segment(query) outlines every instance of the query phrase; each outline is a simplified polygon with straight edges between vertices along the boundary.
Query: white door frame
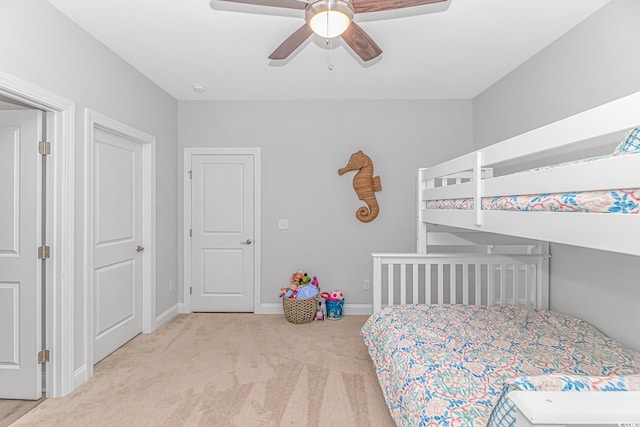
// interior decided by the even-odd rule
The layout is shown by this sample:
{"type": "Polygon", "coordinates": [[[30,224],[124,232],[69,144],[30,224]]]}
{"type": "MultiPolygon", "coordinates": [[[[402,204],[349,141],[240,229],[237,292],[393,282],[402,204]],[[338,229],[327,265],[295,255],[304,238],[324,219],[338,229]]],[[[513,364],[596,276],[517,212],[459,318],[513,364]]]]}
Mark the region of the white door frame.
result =
{"type": "Polygon", "coordinates": [[[156,138],[116,120],[89,109],[85,109],[85,164],[84,171],[85,193],[84,218],[85,230],[84,253],[84,300],[85,348],[83,365],[76,374],[76,381],[82,383],[93,377],[94,312],[93,273],[94,211],[93,177],[94,153],[94,130],[98,128],[141,144],[142,148],[142,239],[145,249],[144,255],[141,259],[142,265],[142,332],[149,333],[155,331],[156,256],[156,138]]]}
{"type": "Polygon", "coordinates": [[[256,315],[261,313],[261,285],[260,281],[261,251],[261,185],[261,151],[259,147],[245,148],[215,147],[199,147],[197,148],[184,148],[184,161],[183,170],[184,174],[183,189],[184,200],[183,235],[184,250],[183,269],[183,294],[184,304],[182,312],[191,313],[191,295],[189,291],[191,284],[191,240],[190,236],[191,224],[191,208],[192,204],[191,189],[191,177],[189,173],[191,166],[191,158],[195,155],[252,155],[254,159],[254,213],[254,269],[254,275],[253,279],[254,287],[254,307],[253,311],[256,315]]]}
{"type": "Polygon", "coordinates": [[[48,291],[45,298],[46,324],[46,345],[51,353],[51,359],[46,370],[46,397],[61,397],[74,390],[74,234],[75,220],[74,216],[75,190],[74,174],[75,166],[75,103],[10,75],[0,72],[0,94],[38,109],[47,111],[48,135],[52,148],[47,163],[46,240],[51,249],[51,257],[46,264],[45,273],[48,291]]]}

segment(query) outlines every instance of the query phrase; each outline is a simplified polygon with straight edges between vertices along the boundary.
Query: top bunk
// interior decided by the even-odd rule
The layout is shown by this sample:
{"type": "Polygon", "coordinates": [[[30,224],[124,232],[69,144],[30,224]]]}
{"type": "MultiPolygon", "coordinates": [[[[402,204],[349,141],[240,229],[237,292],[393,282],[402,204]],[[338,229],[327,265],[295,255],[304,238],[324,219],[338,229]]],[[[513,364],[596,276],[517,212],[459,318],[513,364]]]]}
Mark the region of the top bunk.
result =
{"type": "Polygon", "coordinates": [[[640,91],[592,109],[428,168],[420,169],[418,175],[418,252],[427,252],[427,223],[501,234],[640,256],[640,137],[640,91]],[[558,163],[567,159],[574,161],[558,163]]]}

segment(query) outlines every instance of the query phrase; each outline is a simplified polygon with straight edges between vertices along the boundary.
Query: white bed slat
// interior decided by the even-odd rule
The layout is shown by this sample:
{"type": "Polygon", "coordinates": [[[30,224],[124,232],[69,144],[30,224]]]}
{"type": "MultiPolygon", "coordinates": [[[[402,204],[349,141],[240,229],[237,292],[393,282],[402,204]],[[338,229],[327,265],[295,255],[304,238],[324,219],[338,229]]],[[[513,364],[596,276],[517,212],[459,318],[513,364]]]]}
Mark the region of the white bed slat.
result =
{"type": "Polygon", "coordinates": [[[387,287],[388,285],[388,296],[387,303],[389,306],[393,305],[394,297],[394,281],[393,279],[394,267],[393,263],[388,265],[388,270],[387,274],[388,278],[387,287]]]}
{"type": "Polygon", "coordinates": [[[483,155],[481,151],[475,152],[474,173],[473,179],[474,189],[474,203],[475,219],[474,224],[478,226],[482,224],[482,205],[481,200],[483,193],[482,166],[483,155]]]}
{"type": "Polygon", "coordinates": [[[525,286],[525,306],[529,307],[530,305],[530,301],[532,300],[533,296],[531,293],[530,278],[530,271],[532,267],[531,265],[526,265],[524,271],[525,276],[524,280],[525,286]]]}
{"type": "Polygon", "coordinates": [[[495,304],[495,289],[494,285],[495,275],[495,270],[496,266],[494,264],[490,264],[487,268],[488,283],[487,284],[487,306],[491,306],[495,304]]]}
{"type": "Polygon", "coordinates": [[[474,305],[481,305],[481,294],[482,276],[481,265],[477,263],[475,265],[475,273],[476,277],[475,286],[475,298],[474,305]]]}
{"type": "Polygon", "coordinates": [[[418,295],[419,297],[418,289],[419,273],[418,264],[413,264],[412,269],[412,303],[414,304],[418,304],[419,300],[418,295]]]}
{"type": "MultiPolygon", "coordinates": [[[[466,305],[469,304],[469,289],[471,285],[469,283],[463,288],[462,303],[466,305]]],[[[465,267],[465,269],[467,272],[470,266],[468,263],[465,267]]]]}
{"type": "Polygon", "coordinates": [[[443,298],[444,288],[444,265],[442,264],[438,264],[438,269],[437,267],[438,275],[438,304],[443,304],[444,302],[443,298]]]}
{"type": "Polygon", "coordinates": [[[400,294],[401,292],[400,299],[400,304],[402,305],[406,305],[406,264],[402,263],[404,264],[400,264],[400,294]]]}
{"type": "Polygon", "coordinates": [[[469,278],[469,264],[463,264],[463,304],[465,299],[468,301],[468,290],[470,285],[469,278]]]}
{"type": "Polygon", "coordinates": [[[425,267],[425,304],[431,304],[431,282],[432,264],[426,264],[425,267]]]}
{"type": "Polygon", "coordinates": [[[513,299],[513,303],[511,304],[519,304],[518,286],[519,268],[516,264],[512,264],[512,275],[513,299]]]}
{"type": "Polygon", "coordinates": [[[457,282],[456,275],[456,264],[449,264],[450,272],[450,282],[449,303],[453,305],[456,301],[456,280],[457,282]]]}
{"type": "Polygon", "coordinates": [[[505,265],[501,265],[500,268],[500,305],[504,306],[505,305],[507,304],[506,291],[506,269],[505,265]]]}

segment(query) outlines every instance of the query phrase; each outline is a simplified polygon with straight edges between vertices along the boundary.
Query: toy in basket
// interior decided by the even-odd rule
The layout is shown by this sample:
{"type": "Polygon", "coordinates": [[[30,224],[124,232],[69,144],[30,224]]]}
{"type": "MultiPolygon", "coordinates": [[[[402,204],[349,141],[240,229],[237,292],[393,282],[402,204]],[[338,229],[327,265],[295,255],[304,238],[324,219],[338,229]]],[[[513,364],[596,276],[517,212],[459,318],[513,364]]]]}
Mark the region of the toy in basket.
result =
{"type": "Polygon", "coordinates": [[[315,319],[317,310],[320,291],[317,276],[312,277],[305,273],[298,271],[291,276],[290,283],[288,287],[281,288],[280,296],[283,300],[283,309],[287,320],[292,323],[297,324],[309,323],[315,319]]]}

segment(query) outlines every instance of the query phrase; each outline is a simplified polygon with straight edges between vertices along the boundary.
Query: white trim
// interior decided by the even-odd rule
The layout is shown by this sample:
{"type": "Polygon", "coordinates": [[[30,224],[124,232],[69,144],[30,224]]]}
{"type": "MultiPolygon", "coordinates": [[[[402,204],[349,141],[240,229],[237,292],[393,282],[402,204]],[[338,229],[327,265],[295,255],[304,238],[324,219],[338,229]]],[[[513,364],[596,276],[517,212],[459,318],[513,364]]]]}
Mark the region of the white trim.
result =
{"type": "Polygon", "coordinates": [[[84,383],[89,380],[89,378],[87,368],[85,363],[84,365],[77,369],[74,373],[74,378],[73,382],[74,386],[74,389],[78,387],[84,383]]]}
{"type": "Polygon", "coordinates": [[[71,392],[74,387],[74,231],[75,222],[74,213],[75,189],[74,177],[75,163],[75,144],[74,139],[75,103],[10,75],[0,72],[0,94],[34,107],[48,112],[48,130],[52,145],[52,151],[48,159],[48,176],[52,179],[47,181],[47,240],[51,249],[52,257],[46,268],[46,274],[49,291],[45,297],[46,313],[46,344],[52,355],[46,374],[46,392],[48,397],[61,397],[71,392]]]}
{"type": "Polygon", "coordinates": [[[254,313],[258,314],[262,312],[261,299],[261,215],[261,149],[257,147],[245,148],[205,147],[184,148],[183,175],[183,214],[183,296],[184,302],[180,313],[191,313],[191,296],[189,292],[191,280],[191,246],[189,232],[191,228],[191,182],[189,174],[191,167],[191,159],[193,155],[253,155],[254,159],[254,254],[254,313]]]}
{"type": "Polygon", "coordinates": [[[178,303],[178,313],[183,314],[187,314],[192,312],[190,310],[189,312],[186,308],[184,303],[178,303]]]}
{"type": "Polygon", "coordinates": [[[261,311],[260,309],[261,314],[284,314],[282,303],[262,303],[261,306],[261,311]]]}
{"type": "Polygon", "coordinates": [[[84,366],[87,372],[86,379],[93,377],[93,348],[94,340],[93,333],[93,266],[94,214],[93,210],[94,202],[93,188],[94,136],[95,129],[100,128],[141,144],[142,152],[143,221],[142,238],[146,252],[142,258],[142,333],[150,333],[155,330],[156,252],[156,138],[111,118],[89,109],[85,109],[85,148],[84,171],[85,192],[84,205],[84,223],[85,227],[84,254],[85,259],[83,272],[84,282],[85,308],[84,312],[85,338],[84,366]]]}
{"type": "MultiPolygon", "coordinates": [[[[344,304],[344,315],[371,315],[373,312],[373,304],[344,304]]],[[[284,314],[282,303],[261,303],[261,314],[284,314]]]]}
{"type": "Polygon", "coordinates": [[[180,307],[177,303],[172,306],[159,315],[155,317],[155,330],[171,320],[177,315],[179,314],[180,307]]]}

